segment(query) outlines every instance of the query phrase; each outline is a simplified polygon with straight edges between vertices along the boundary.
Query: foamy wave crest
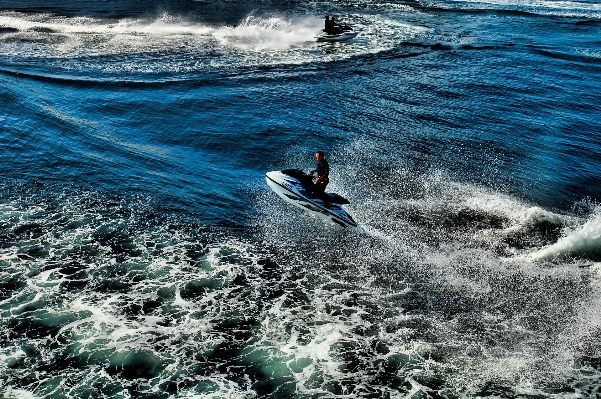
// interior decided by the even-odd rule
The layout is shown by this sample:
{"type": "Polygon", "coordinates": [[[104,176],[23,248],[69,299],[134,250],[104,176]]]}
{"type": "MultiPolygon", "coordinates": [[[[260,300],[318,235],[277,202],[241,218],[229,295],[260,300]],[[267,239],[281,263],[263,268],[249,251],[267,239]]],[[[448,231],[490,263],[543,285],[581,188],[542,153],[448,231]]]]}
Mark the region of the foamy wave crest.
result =
{"type": "MultiPolygon", "coordinates": [[[[0,50],[3,55],[31,59],[42,59],[55,58],[60,63],[62,59],[70,59],[79,57],[147,54],[160,53],[177,49],[202,46],[208,39],[215,28],[201,24],[190,22],[165,14],[155,19],[123,19],[119,20],[85,17],[65,17],[49,14],[23,14],[14,12],[0,13],[0,25],[13,31],[0,37],[0,50]]],[[[87,63],[80,68],[86,70],[95,69],[94,65],[87,63]]],[[[76,68],[73,64],[69,69],[76,68]]]]}
{"type": "Polygon", "coordinates": [[[229,45],[248,50],[276,49],[287,49],[292,47],[299,46],[303,43],[314,40],[314,36],[321,28],[322,22],[316,18],[306,18],[292,22],[278,17],[261,18],[250,15],[241,23],[235,27],[226,27],[217,30],[213,35],[224,45],[229,45]]]}
{"type": "Polygon", "coordinates": [[[601,259],[601,207],[599,207],[585,223],[575,228],[566,229],[563,237],[557,242],[538,251],[531,255],[534,260],[546,260],[561,257],[575,257],[596,260],[601,259]]]}
{"type": "MultiPolygon", "coordinates": [[[[115,20],[85,17],[67,18],[49,14],[27,15],[11,12],[0,14],[0,26],[15,30],[6,37],[30,40],[37,40],[48,43],[49,35],[54,35],[55,39],[62,38],[59,42],[64,43],[66,38],[71,46],[56,46],[59,52],[86,53],[93,51],[87,46],[92,40],[97,53],[128,52],[132,50],[145,51],[162,47],[176,47],[180,44],[188,43],[195,38],[217,40],[221,45],[232,46],[246,50],[261,49],[287,49],[309,41],[314,41],[315,34],[321,29],[323,22],[315,17],[307,17],[290,21],[279,17],[258,17],[250,14],[237,26],[218,27],[190,21],[168,14],[164,14],[155,19],[140,18],[115,20]],[[165,42],[165,36],[170,39],[165,42]]],[[[50,44],[57,41],[50,39],[50,44]]]]}
{"type": "Polygon", "coordinates": [[[67,33],[104,34],[140,34],[163,35],[199,34],[204,35],[212,32],[214,28],[202,24],[185,21],[181,18],[164,14],[155,19],[139,18],[135,19],[129,18],[116,20],[86,17],[65,17],[49,14],[23,14],[15,12],[0,13],[0,26],[12,28],[21,31],[36,31],[46,33],[67,33]]]}

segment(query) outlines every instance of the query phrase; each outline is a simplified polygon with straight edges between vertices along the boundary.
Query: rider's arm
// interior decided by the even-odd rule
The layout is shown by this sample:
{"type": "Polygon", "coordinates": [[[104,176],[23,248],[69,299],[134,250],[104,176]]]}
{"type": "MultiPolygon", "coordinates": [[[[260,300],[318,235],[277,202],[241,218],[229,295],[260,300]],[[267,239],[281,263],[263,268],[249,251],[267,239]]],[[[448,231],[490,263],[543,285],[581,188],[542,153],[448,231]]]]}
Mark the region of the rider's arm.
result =
{"type": "MultiPolygon", "coordinates": [[[[325,163],[321,163],[320,165],[322,168],[321,174],[317,174],[319,175],[316,177],[319,179],[327,178],[329,174],[329,164],[325,163]]],[[[319,171],[317,172],[319,173],[319,171]]]]}

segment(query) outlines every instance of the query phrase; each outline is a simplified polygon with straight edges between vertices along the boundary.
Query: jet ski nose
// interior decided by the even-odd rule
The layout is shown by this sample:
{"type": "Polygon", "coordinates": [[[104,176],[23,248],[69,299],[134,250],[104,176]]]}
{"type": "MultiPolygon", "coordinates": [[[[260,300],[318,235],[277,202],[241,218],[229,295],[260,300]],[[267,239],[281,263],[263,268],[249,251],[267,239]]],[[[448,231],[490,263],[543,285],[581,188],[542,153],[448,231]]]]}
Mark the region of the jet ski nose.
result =
{"type": "Polygon", "coordinates": [[[275,180],[277,178],[281,175],[281,172],[277,171],[271,171],[266,173],[266,177],[270,178],[271,180],[275,180]]]}

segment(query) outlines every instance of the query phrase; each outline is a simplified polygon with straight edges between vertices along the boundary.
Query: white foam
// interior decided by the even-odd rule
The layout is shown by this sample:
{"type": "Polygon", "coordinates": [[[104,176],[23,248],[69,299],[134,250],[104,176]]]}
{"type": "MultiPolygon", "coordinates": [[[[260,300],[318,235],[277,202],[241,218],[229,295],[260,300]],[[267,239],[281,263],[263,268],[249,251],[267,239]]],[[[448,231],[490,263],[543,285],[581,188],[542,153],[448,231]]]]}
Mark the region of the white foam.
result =
{"type": "Polygon", "coordinates": [[[545,260],[567,255],[579,257],[598,256],[601,254],[601,206],[592,215],[583,225],[568,230],[567,234],[556,243],[537,251],[530,256],[534,260],[545,260]]]}
{"type": "Polygon", "coordinates": [[[7,386],[3,393],[5,398],[8,399],[37,399],[41,397],[34,395],[34,393],[25,390],[19,389],[15,389],[9,386],[7,386]]]}
{"type": "Polygon", "coordinates": [[[260,18],[250,15],[241,23],[237,26],[220,28],[213,35],[224,45],[230,45],[247,50],[262,50],[267,49],[282,50],[300,46],[307,42],[314,41],[315,34],[321,29],[322,21],[315,18],[305,18],[288,21],[278,17],[260,18]]]}
{"type": "Polygon", "coordinates": [[[210,34],[214,28],[201,24],[188,22],[165,14],[157,19],[128,19],[116,20],[86,17],[62,17],[50,14],[22,14],[13,12],[0,13],[0,25],[16,29],[20,31],[43,30],[56,33],[75,34],[103,34],[107,35],[128,34],[138,34],[162,36],[167,35],[203,35],[210,34]]]}
{"type": "Polygon", "coordinates": [[[4,248],[0,249],[0,261],[7,261],[5,262],[12,261],[18,259],[17,254],[18,248],[13,246],[14,247],[4,248]]]}

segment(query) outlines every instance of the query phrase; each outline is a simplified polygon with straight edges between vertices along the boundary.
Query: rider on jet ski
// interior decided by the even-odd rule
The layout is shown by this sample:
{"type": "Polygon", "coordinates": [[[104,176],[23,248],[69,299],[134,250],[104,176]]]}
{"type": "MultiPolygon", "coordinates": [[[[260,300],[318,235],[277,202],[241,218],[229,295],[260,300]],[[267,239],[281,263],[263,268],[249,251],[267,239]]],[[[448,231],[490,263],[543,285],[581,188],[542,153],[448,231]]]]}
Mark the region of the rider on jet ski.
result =
{"type": "Polygon", "coordinates": [[[329,182],[329,165],[326,159],[323,151],[316,151],[315,156],[316,160],[315,169],[310,169],[309,172],[311,175],[317,172],[314,183],[313,188],[313,193],[319,198],[323,199],[326,205],[330,202],[328,196],[324,195],[326,187],[329,182]]]}
{"type": "Polygon", "coordinates": [[[334,34],[338,34],[342,32],[340,25],[335,22],[335,18],[333,16],[330,20],[330,16],[326,16],[325,23],[325,27],[324,31],[328,34],[332,35],[334,34]]]}

